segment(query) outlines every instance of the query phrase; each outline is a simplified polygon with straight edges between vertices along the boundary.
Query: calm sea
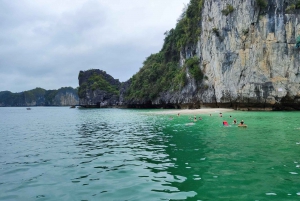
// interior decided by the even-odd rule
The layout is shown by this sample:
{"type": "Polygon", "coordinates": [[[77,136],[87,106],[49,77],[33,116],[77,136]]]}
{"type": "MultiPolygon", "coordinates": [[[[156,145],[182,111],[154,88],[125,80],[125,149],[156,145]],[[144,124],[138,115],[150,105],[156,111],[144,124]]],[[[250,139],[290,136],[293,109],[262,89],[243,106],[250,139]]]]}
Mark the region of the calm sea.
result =
{"type": "Polygon", "coordinates": [[[33,200],[76,200],[126,201],[187,200],[217,201],[222,200],[242,201],[285,200],[300,200],[300,112],[237,112],[223,113],[223,118],[219,117],[217,108],[210,117],[206,114],[201,116],[204,120],[191,123],[188,116],[174,116],[172,121],[169,115],[152,114],[153,110],[99,109],[70,109],[66,107],[35,107],[30,110],[23,108],[0,108],[0,200],[28,201],[33,200]],[[249,128],[239,128],[233,125],[226,127],[221,126],[224,119],[231,123],[234,117],[238,120],[243,119],[249,128]]]}

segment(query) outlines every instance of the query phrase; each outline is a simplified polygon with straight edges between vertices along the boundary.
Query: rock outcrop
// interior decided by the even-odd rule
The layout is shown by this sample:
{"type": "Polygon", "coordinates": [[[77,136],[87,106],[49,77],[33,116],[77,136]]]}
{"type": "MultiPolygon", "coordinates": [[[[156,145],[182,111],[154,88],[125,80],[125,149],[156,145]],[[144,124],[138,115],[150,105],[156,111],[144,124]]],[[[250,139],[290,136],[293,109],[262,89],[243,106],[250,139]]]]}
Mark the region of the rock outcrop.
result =
{"type": "Polygon", "coordinates": [[[86,107],[110,107],[119,105],[119,92],[121,84],[118,79],[114,79],[112,76],[101,70],[94,69],[92,70],[84,71],[80,71],[78,78],[79,80],[79,105],[86,107]]]}

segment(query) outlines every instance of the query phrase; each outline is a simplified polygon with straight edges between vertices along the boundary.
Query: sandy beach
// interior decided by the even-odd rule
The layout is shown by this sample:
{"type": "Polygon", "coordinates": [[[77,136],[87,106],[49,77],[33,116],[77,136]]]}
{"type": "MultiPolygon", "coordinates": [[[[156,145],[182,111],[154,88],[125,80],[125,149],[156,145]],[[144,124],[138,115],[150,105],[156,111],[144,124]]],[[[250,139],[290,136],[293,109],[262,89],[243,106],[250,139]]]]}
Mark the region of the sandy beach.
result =
{"type": "Polygon", "coordinates": [[[222,113],[235,111],[233,110],[235,109],[218,108],[206,108],[202,109],[191,109],[173,110],[160,111],[154,112],[150,112],[155,114],[172,115],[178,115],[176,114],[180,113],[180,115],[188,115],[193,114],[191,115],[202,114],[217,114],[222,113]]]}

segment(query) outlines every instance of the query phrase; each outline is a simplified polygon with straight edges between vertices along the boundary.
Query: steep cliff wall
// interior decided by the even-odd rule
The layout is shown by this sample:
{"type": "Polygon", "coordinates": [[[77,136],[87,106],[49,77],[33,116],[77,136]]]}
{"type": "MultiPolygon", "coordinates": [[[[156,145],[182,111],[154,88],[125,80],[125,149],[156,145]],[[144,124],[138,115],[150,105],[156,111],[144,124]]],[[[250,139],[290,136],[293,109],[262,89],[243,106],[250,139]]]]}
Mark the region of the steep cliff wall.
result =
{"type": "Polygon", "coordinates": [[[228,1],[214,0],[205,2],[202,14],[203,15],[201,40],[199,48],[201,50],[199,56],[201,60],[200,66],[205,73],[208,79],[205,83],[209,88],[206,93],[200,95],[200,99],[204,102],[213,102],[214,98],[218,103],[237,103],[237,107],[292,107],[299,108],[300,95],[299,90],[300,73],[299,68],[300,61],[299,50],[295,48],[295,42],[300,33],[299,15],[297,9],[290,14],[286,13],[286,7],[294,1],[272,0],[268,1],[268,5],[265,9],[261,8],[257,5],[255,0],[236,0],[228,1]],[[226,16],[221,13],[226,8],[227,4],[233,5],[234,11],[226,16]]]}
{"type": "Polygon", "coordinates": [[[164,102],[168,102],[174,104],[188,105],[188,107],[197,107],[204,105],[220,107],[233,107],[241,109],[300,109],[300,73],[299,69],[300,61],[300,55],[299,50],[295,46],[296,39],[300,34],[300,15],[297,9],[287,12],[287,7],[295,1],[269,0],[266,9],[258,6],[256,0],[206,0],[203,7],[201,20],[201,33],[198,43],[183,49],[181,55],[181,65],[188,58],[196,55],[199,59],[200,63],[199,67],[206,77],[201,84],[197,84],[187,71],[188,83],[180,92],[165,92],[152,103],[157,104],[164,102]],[[234,10],[227,15],[223,14],[229,4],[234,10]]]}

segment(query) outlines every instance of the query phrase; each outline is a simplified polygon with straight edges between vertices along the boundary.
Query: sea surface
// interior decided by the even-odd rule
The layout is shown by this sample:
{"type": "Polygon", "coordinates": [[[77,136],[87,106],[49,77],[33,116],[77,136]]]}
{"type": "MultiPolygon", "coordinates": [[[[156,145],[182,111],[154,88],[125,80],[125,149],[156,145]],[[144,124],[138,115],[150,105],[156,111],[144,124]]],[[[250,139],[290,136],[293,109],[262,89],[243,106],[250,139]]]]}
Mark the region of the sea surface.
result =
{"type": "Polygon", "coordinates": [[[172,200],[209,201],[227,200],[238,201],[255,201],[276,200],[281,201],[300,200],[300,112],[242,112],[236,111],[224,113],[222,118],[218,116],[219,110],[213,111],[211,117],[207,114],[197,114],[197,118],[201,116],[203,120],[195,122],[189,119],[192,115],[172,115],[167,115],[155,114],[156,110],[102,109],[71,109],[67,107],[33,107],[31,111],[22,108],[0,108],[0,201],[60,200],[69,201],[97,200],[106,201],[141,201],[172,200]],[[243,119],[248,128],[240,128],[232,124],[233,117],[239,121],[243,119]],[[228,120],[230,127],[222,127],[222,120],[228,120]]]}

